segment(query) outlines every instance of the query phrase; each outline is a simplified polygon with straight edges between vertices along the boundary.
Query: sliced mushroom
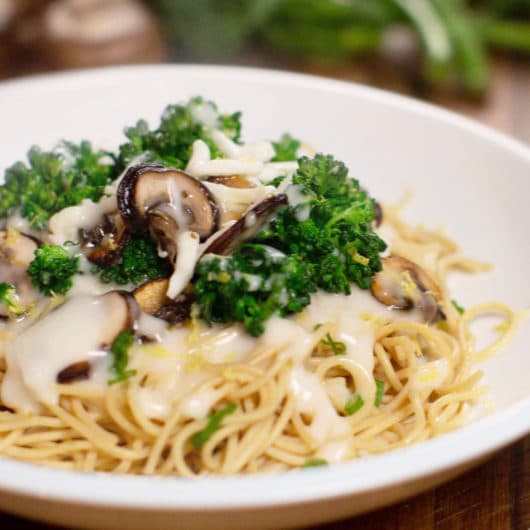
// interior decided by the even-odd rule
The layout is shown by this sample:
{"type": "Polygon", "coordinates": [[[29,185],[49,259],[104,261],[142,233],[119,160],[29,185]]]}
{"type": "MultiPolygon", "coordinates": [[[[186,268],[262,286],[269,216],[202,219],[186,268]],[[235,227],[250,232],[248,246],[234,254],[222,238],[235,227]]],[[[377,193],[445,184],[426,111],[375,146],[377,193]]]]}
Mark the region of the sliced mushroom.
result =
{"type": "Polygon", "coordinates": [[[169,169],[157,164],[144,164],[130,167],[121,181],[117,191],[118,204],[121,215],[126,224],[135,229],[143,229],[148,228],[148,222],[153,220],[153,216],[167,218],[167,226],[162,228],[166,236],[173,236],[167,231],[172,231],[176,226],[180,231],[187,230],[195,232],[204,240],[216,230],[218,221],[218,209],[213,197],[205,186],[201,182],[182,171],[175,169],[169,169]]]}
{"type": "Polygon", "coordinates": [[[288,199],[286,194],[278,194],[264,200],[246,212],[245,215],[211,241],[204,252],[204,254],[211,253],[221,255],[226,255],[233,251],[240,243],[253,237],[260,229],[275,211],[280,207],[288,204],[288,199]]]}
{"type": "Polygon", "coordinates": [[[170,299],[166,294],[169,283],[169,279],[158,279],[146,282],[137,288],[133,293],[136,300],[139,305],[144,312],[166,321],[172,324],[183,322],[189,318],[192,304],[195,300],[195,296],[190,292],[186,291],[177,296],[174,300],[170,299]]]}
{"type": "Polygon", "coordinates": [[[103,219],[102,223],[90,230],[80,229],[79,234],[82,242],[81,245],[86,251],[86,255],[88,260],[102,267],[109,267],[118,261],[121,256],[130,236],[129,230],[126,227],[119,213],[112,215],[106,214],[103,219]]]}
{"type": "MultiPolygon", "coordinates": [[[[27,273],[28,264],[33,260],[35,251],[38,247],[38,243],[33,238],[13,230],[0,230],[0,282],[4,282],[10,284],[15,288],[21,307],[28,307],[39,298],[39,294],[31,283],[31,279],[27,273]]],[[[5,317],[9,316],[9,312],[5,304],[0,304],[0,316],[5,317]]]]}
{"type": "Polygon", "coordinates": [[[421,267],[405,258],[397,256],[391,256],[382,259],[383,269],[374,276],[371,289],[373,296],[382,303],[395,309],[402,310],[410,310],[415,307],[419,309],[426,323],[433,323],[446,318],[439,304],[442,297],[440,289],[434,281],[421,267]]]}
{"type": "Polygon", "coordinates": [[[194,294],[184,292],[177,296],[175,299],[164,305],[153,315],[156,317],[162,319],[172,324],[176,324],[188,320],[190,317],[192,304],[195,302],[196,298],[194,294]]]}
{"type": "Polygon", "coordinates": [[[88,379],[90,375],[90,363],[87,361],[83,361],[72,364],[59,372],[56,378],[57,383],[66,384],[88,379]]]}
{"type": "Polygon", "coordinates": [[[169,283],[169,279],[157,279],[148,281],[136,288],[133,293],[135,299],[143,311],[148,314],[153,315],[168,301],[166,294],[169,283]]]}
{"type": "Polygon", "coordinates": [[[254,184],[244,177],[240,175],[230,175],[226,176],[212,176],[207,179],[207,181],[217,184],[224,185],[229,187],[241,189],[245,189],[254,188],[255,186],[254,184]]]}
{"type": "MultiPolygon", "coordinates": [[[[127,291],[111,291],[101,296],[101,300],[103,303],[101,310],[105,312],[105,317],[103,327],[99,330],[97,340],[99,347],[103,350],[109,349],[118,335],[123,331],[135,331],[140,315],[140,309],[133,296],[127,291]]],[[[91,364],[89,360],[84,360],[76,362],[65,367],[57,375],[55,380],[59,383],[71,383],[90,378],[91,364]]]]}
{"type": "Polygon", "coordinates": [[[110,347],[117,336],[122,331],[128,330],[130,331],[135,329],[140,313],[140,309],[135,299],[131,293],[125,291],[118,290],[110,291],[101,297],[105,303],[105,310],[108,316],[99,338],[101,346],[104,348],[110,347]]]}

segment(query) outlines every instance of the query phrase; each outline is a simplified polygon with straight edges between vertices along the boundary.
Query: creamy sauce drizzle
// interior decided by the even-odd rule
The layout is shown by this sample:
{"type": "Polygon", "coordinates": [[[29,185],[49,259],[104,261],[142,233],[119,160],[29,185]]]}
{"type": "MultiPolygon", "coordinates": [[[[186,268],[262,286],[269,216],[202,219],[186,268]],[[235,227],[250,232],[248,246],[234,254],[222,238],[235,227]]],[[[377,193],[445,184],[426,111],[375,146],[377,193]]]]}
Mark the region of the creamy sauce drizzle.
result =
{"type": "MultiPolygon", "coordinates": [[[[2,385],[1,394],[2,401],[7,405],[28,412],[39,412],[40,408],[39,403],[57,403],[59,394],[56,379],[59,372],[72,364],[83,361],[91,361],[106,357],[106,353],[102,349],[98,337],[104,335],[106,324],[105,301],[100,298],[80,296],[71,299],[22,332],[8,345],[6,350],[7,372],[2,385]]],[[[104,393],[107,380],[101,389],[104,393]]],[[[101,382],[91,380],[97,385],[101,382]]]]}

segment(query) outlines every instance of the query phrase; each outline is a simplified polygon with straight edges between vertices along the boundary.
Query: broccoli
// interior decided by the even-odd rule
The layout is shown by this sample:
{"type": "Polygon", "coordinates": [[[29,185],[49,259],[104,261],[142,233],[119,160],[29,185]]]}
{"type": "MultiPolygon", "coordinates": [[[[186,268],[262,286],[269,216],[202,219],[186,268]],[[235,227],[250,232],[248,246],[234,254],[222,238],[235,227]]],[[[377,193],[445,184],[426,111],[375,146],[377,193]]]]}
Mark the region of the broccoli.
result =
{"type": "Polygon", "coordinates": [[[26,310],[20,303],[16,290],[14,286],[8,283],[2,282],[0,285],[0,303],[5,304],[9,315],[16,317],[22,316],[26,311],[26,310]]]}
{"type": "Polygon", "coordinates": [[[51,296],[59,294],[64,295],[69,291],[73,284],[72,278],[74,274],[79,273],[79,257],[70,255],[63,246],[43,244],[35,252],[35,258],[30,262],[27,272],[31,276],[33,285],[43,294],[47,296],[51,296]]]}
{"type": "Polygon", "coordinates": [[[272,141],[275,152],[275,156],[271,161],[291,161],[296,160],[297,156],[297,151],[300,146],[300,141],[294,138],[288,134],[284,134],[277,143],[272,141]]]}
{"type": "Polygon", "coordinates": [[[194,287],[201,318],[209,322],[226,322],[237,321],[242,322],[251,335],[258,336],[264,331],[264,322],[276,312],[282,316],[301,311],[310,301],[310,294],[316,290],[312,272],[312,266],[302,262],[298,256],[287,256],[264,245],[244,243],[229,257],[210,255],[201,260],[196,270],[196,279],[194,287]]]}
{"type": "Polygon", "coordinates": [[[94,267],[92,272],[100,275],[100,279],[105,283],[109,283],[113,282],[122,285],[131,284],[138,285],[146,281],[162,277],[168,277],[171,273],[172,269],[168,260],[158,257],[156,244],[147,233],[132,235],[125,248],[119,262],[106,268],[94,267]]]}
{"type": "Polygon", "coordinates": [[[241,244],[231,257],[211,256],[203,258],[196,269],[194,287],[200,316],[209,322],[241,321],[252,335],[257,336],[263,332],[265,321],[276,313],[282,316],[301,311],[310,301],[311,294],[319,288],[329,292],[349,294],[352,281],[365,290],[370,287],[373,274],[381,269],[380,254],[387,246],[373,231],[371,225],[375,215],[373,200],[359,186],[358,181],[349,178],[346,166],[332,157],[318,154],[314,159],[302,158],[290,186],[293,194],[304,199],[298,204],[286,207],[278,212],[277,217],[250,242],[241,244]]]}
{"type": "Polygon", "coordinates": [[[186,104],[169,105],[165,110],[158,128],[151,131],[145,119],[138,121],[136,125],[124,130],[129,142],[121,145],[117,170],[121,171],[136,157],[143,155],[145,161],[157,162],[180,169],[184,169],[190,159],[192,144],[200,138],[208,144],[213,158],[218,158],[222,156],[208,136],[208,127],[195,118],[200,108],[214,123],[219,128],[230,138],[235,142],[239,141],[241,129],[240,112],[232,114],[220,115],[215,104],[198,97],[194,97],[186,104]]]}
{"type": "Polygon", "coordinates": [[[373,274],[382,268],[379,253],[386,249],[385,243],[372,231],[371,224],[375,215],[373,200],[360,188],[357,180],[349,178],[346,166],[329,155],[317,154],[313,160],[303,156],[299,161],[299,168],[293,177],[292,184],[308,200],[281,210],[268,228],[258,234],[258,241],[274,247],[289,255],[297,255],[306,263],[312,264],[316,285],[329,292],[349,294],[351,281],[364,289],[370,288],[373,274]]]}
{"type": "Polygon", "coordinates": [[[5,218],[15,211],[20,210],[21,215],[29,220],[32,226],[37,229],[45,229],[49,218],[63,208],[77,204],[86,198],[96,201],[103,195],[105,186],[111,182],[112,163],[106,163],[105,158],[109,153],[93,150],[89,142],[83,141],[79,145],[69,142],[63,142],[55,151],[45,152],[33,146],[28,153],[28,163],[17,162],[6,170],[4,184],[0,186],[0,218],[5,218]]]}

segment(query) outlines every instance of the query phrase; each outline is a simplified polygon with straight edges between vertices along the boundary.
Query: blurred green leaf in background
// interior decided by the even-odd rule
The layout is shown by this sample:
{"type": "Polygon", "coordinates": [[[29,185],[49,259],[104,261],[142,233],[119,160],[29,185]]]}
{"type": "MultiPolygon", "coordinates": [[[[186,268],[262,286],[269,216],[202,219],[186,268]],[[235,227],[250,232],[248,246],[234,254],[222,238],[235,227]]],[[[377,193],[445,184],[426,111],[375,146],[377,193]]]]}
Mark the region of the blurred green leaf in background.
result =
{"type": "Polygon", "coordinates": [[[347,62],[358,56],[381,57],[400,45],[396,40],[396,28],[400,29],[402,41],[404,29],[420,58],[420,75],[430,84],[437,87],[457,88],[473,96],[481,96],[487,89],[490,78],[490,53],[493,48],[525,57],[530,55],[530,0],[257,0],[152,0],[174,46],[175,57],[180,60],[215,62],[233,62],[239,58],[241,53],[265,53],[273,57],[289,58],[320,63],[336,63],[347,62]]]}

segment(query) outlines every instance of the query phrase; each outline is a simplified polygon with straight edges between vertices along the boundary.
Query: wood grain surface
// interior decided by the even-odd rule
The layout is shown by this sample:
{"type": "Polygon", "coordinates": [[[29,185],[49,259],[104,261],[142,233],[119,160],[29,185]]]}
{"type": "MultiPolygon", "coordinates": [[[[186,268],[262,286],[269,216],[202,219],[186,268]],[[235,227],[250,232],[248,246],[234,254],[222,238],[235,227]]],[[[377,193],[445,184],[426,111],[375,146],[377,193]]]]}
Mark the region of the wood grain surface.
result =
{"type": "MultiPolygon", "coordinates": [[[[530,435],[497,454],[488,462],[458,478],[433,490],[402,503],[366,515],[314,528],[323,530],[530,530],[530,435]]],[[[495,65],[493,86],[483,105],[435,96],[434,101],[507,133],[530,144],[530,64],[503,60],[495,65]]],[[[32,522],[0,512],[0,530],[48,530],[54,527],[32,522]]],[[[316,71],[342,78],[388,86],[388,82],[380,82],[365,73],[343,71],[316,71]]],[[[404,86],[389,86],[404,93],[404,86]]]]}

